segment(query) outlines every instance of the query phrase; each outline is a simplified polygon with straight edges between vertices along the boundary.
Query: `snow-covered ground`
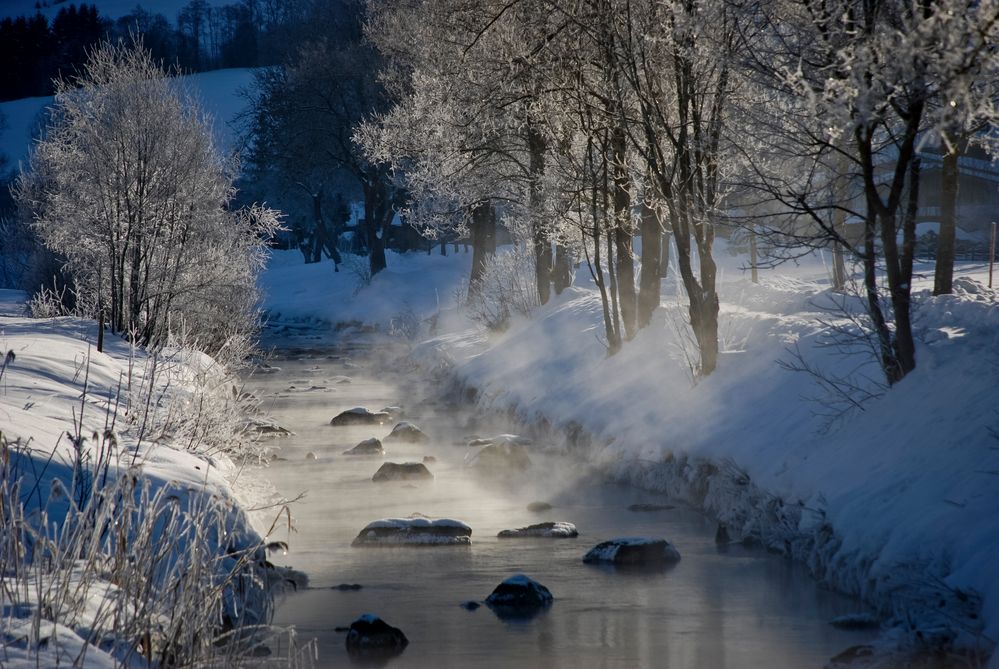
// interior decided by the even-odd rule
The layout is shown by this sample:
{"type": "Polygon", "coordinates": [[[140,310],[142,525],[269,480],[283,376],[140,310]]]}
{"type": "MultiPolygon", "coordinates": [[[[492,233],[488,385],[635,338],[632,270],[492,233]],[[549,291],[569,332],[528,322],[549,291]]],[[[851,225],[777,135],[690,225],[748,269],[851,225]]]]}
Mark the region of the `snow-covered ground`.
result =
{"type": "MultiPolygon", "coordinates": [[[[201,104],[203,110],[211,116],[215,128],[216,138],[223,150],[228,152],[242,149],[235,117],[246,108],[246,101],[241,95],[241,91],[249,87],[253,80],[253,69],[235,68],[187,75],[180,78],[181,83],[201,104]]],[[[44,123],[44,111],[52,102],[52,96],[21,99],[0,103],[0,114],[6,119],[7,128],[0,131],[0,155],[5,155],[13,167],[26,162],[33,140],[44,123]]]]}
{"type": "MultiPolygon", "coordinates": [[[[13,575],[11,562],[5,562],[0,581],[0,666],[68,666],[74,659],[87,666],[132,666],[143,659],[116,637],[122,618],[140,617],[137,606],[171,605],[135,593],[132,584],[150,593],[164,583],[129,583],[111,557],[102,557],[96,530],[78,529],[79,519],[93,517],[94,527],[130,526],[119,545],[137,560],[146,555],[157,564],[158,579],[192,588],[191,576],[175,569],[196,554],[206,589],[190,596],[208,597],[213,585],[230,578],[240,566],[264,560],[260,541],[267,527],[244,511],[251,505],[270,500],[271,488],[242,472],[230,456],[240,456],[238,435],[239,415],[235,380],[207,356],[182,350],[165,351],[155,358],[112,334],[106,338],[104,352],[96,351],[96,323],[76,318],[31,319],[24,315],[24,294],[2,289],[0,299],[0,371],[1,496],[19,494],[21,505],[0,506],[4,521],[2,560],[15,559],[13,524],[25,522],[39,532],[36,539],[19,539],[33,546],[47,534],[39,526],[52,527],[53,550],[66,550],[73,568],[47,569],[39,559],[26,581],[13,575]],[[140,551],[147,532],[152,532],[149,555],[140,551]],[[93,503],[107,489],[114,504],[93,503]],[[216,441],[201,429],[209,426],[221,433],[216,441]],[[134,490],[136,505],[129,504],[122,490],[134,490]],[[76,544],[99,551],[93,554],[73,548],[76,544]],[[127,613],[116,607],[125,597],[127,613]],[[160,513],[158,521],[142,519],[160,513]]],[[[244,605],[264,615],[270,605],[262,582],[255,575],[245,586],[244,605]]],[[[196,606],[208,607],[211,603],[201,598],[196,606]]],[[[163,618],[164,635],[171,625],[163,618]]]]}
{"type": "Polygon", "coordinates": [[[916,289],[917,370],[890,391],[840,416],[832,409],[837,399],[808,373],[785,370],[778,362],[794,363],[793,350],[825,376],[850,376],[861,388],[874,389],[880,373],[863,350],[847,355],[830,341],[830,323],[848,325],[831,294],[823,257],[761,273],[760,284],[750,283],[744,257],[728,253],[722,240],[716,253],[721,269],[721,358],[716,373],[695,385],[688,368],[693,352],[683,319],[683,295],[672,276],[663,282],[663,304],[651,324],[613,358],[605,356],[599,298],[582,268],[575,286],[502,334],[487,333],[455,311],[456,289],[468,268],[468,256],[391,255],[388,271],[359,289],[351,272],[332,273],[331,264],[303,265],[297,252],[277,252],[263,280],[267,309],[278,323],[362,321],[386,327],[405,310],[435,330],[416,345],[413,355],[429,369],[447,366],[454,380],[477,390],[478,401],[489,408],[514,409],[522,420],[591,437],[592,456],[622,480],[689,499],[726,521],[735,538],[748,535],[808,563],[819,577],[839,589],[861,596],[888,619],[905,623],[894,631],[904,638],[956,635],[959,644],[992,646],[999,637],[999,487],[999,404],[999,296],[985,287],[987,269],[981,264],[960,266],[954,296],[931,297],[932,265],[919,265],[916,289]]]}
{"type": "Polygon", "coordinates": [[[436,250],[429,256],[424,253],[397,254],[391,251],[387,253],[387,269],[380,273],[370,283],[367,277],[367,259],[347,254],[339,272],[335,272],[331,261],[305,265],[300,251],[274,251],[267,271],[262,274],[260,283],[264,296],[262,305],[268,322],[273,328],[356,322],[381,325],[386,328],[401,327],[413,318],[426,319],[454,307],[457,292],[471,265],[471,254],[459,252],[441,260],[436,250]]]}

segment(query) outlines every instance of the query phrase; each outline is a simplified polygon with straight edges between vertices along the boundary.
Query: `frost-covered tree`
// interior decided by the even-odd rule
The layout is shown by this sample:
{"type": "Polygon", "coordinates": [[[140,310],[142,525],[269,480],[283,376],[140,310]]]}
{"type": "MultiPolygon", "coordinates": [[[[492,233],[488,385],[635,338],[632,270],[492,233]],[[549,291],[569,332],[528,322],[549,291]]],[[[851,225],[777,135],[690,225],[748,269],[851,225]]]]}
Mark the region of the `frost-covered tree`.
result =
{"type": "Polygon", "coordinates": [[[953,129],[973,126],[978,118],[992,115],[990,98],[971,82],[993,58],[999,32],[999,2],[909,0],[810,0],[804,1],[770,0],[746,6],[751,34],[747,34],[747,75],[772,93],[771,104],[763,110],[744,109],[767,130],[759,132],[756,150],[747,154],[756,169],[751,186],[782,204],[790,220],[808,220],[813,231],[797,228],[791,233],[800,240],[831,239],[850,247],[863,264],[863,288],[872,331],[887,383],[896,384],[916,367],[911,298],[916,220],[921,168],[920,149],[933,140],[952,146],[953,129]],[[830,224],[838,210],[862,224],[861,239],[847,239],[830,224]],[[859,198],[837,197],[843,178],[854,181],[859,198]]]}
{"type": "Polygon", "coordinates": [[[172,333],[183,331],[188,339],[209,350],[250,332],[257,322],[255,277],[263,264],[266,239],[278,226],[275,212],[257,206],[231,211],[235,165],[224,157],[213,142],[213,128],[194,102],[140,45],[118,46],[105,44],[93,52],[81,76],[71,81],[58,81],[51,122],[16,185],[16,198],[44,244],[64,259],[71,278],[77,311],[106,320],[111,329],[150,345],[164,344],[172,333]]]}
{"type": "MultiPolygon", "coordinates": [[[[383,75],[393,93],[395,105],[373,123],[363,126],[357,136],[372,158],[404,172],[410,196],[410,219],[431,235],[453,231],[470,232],[473,239],[489,236],[477,233],[476,227],[489,224],[491,216],[475,215],[485,207],[499,208],[518,240],[534,249],[537,294],[542,303],[548,300],[553,284],[557,293],[569,284],[569,261],[563,241],[541,198],[547,140],[539,108],[543,103],[544,80],[555,65],[557,51],[546,46],[546,36],[565,18],[553,15],[542,1],[531,0],[515,3],[486,0],[471,3],[458,0],[399,0],[370,4],[374,12],[367,33],[386,57],[388,66],[383,75]]],[[[473,283],[485,265],[473,262],[473,283]]]]}

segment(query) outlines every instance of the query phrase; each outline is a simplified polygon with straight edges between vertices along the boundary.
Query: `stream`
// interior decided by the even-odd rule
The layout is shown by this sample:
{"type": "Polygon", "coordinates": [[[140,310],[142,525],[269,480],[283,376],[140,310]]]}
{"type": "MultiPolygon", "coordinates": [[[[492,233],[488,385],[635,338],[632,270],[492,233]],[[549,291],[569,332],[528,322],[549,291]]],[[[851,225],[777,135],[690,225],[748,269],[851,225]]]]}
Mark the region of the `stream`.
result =
{"type": "MultiPolygon", "coordinates": [[[[404,653],[388,662],[390,667],[517,667],[522,669],[671,667],[677,669],[818,668],[847,647],[869,641],[875,633],[838,630],[828,620],[864,609],[858,601],[821,589],[803,567],[767,552],[735,546],[720,551],[714,542],[715,523],[694,509],[633,488],[605,483],[598,473],[572,458],[532,451],[532,469],[515,479],[492,480],[462,466],[469,438],[517,431],[516,425],[440,399],[438,389],[414,372],[385,368],[390,356],[361,335],[330,343],[285,345],[272,354],[270,373],[252,375],[245,385],[262,400],[264,409],[295,435],[277,440],[278,457],[263,473],[284,497],[306,496],[291,506],[295,521],[288,554],[271,559],[308,573],[310,586],[282,596],[274,623],[295,626],[302,640],[317,639],[320,667],[351,666],[342,633],[333,630],[370,611],[403,630],[410,642],[404,653]],[[371,520],[415,514],[461,519],[473,528],[471,547],[350,547],[355,536],[371,520]],[[683,559],[669,570],[634,572],[585,565],[580,558],[599,541],[626,536],[660,536],[675,544],[683,559]],[[396,405],[431,438],[427,444],[385,443],[386,457],[347,456],[342,453],[368,437],[384,438],[394,425],[333,427],[330,418],[356,405],[376,410],[396,405]],[[554,605],[530,621],[503,621],[485,606],[470,612],[459,604],[485,598],[500,581],[519,571],[537,580],[554,593],[554,605]],[[498,531],[550,520],[574,522],[581,536],[574,539],[497,539],[498,531]],[[382,461],[419,461],[430,455],[433,482],[371,482],[382,461]],[[674,506],[660,511],[634,512],[627,508],[636,503],[674,506]],[[527,510],[530,501],[547,501],[555,508],[539,514],[527,510]],[[341,583],[362,585],[358,591],[334,589],[341,583]]],[[[271,539],[285,539],[283,530],[271,539]]]]}

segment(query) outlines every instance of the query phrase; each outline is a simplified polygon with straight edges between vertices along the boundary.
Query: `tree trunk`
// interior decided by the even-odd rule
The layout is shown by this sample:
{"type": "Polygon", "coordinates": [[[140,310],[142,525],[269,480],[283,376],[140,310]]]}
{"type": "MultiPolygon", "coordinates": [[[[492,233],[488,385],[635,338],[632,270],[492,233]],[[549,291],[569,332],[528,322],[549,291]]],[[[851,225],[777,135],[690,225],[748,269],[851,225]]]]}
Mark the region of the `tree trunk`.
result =
{"type": "Polygon", "coordinates": [[[541,220],[542,193],[539,182],[544,170],[544,157],[545,143],[543,137],[533,128],[529,126],[527,140],[529,152],[529,163],[530,183],[529,200],[532,238],[535,255],[535,274],[539,303],[544,305],[550,298],[553,260],[551,244],[541,220]]]}
{"type": "Polygon", "coordinates": [[[317,263],[321,261],[323,248],[327,243],[325,226],[322,216],[322,188],[317,192],[312,194],[314,223],[314,229],[309,263],[317,263]]]}
{"type": "Polygon", "coordinates": [[[662,233],[662,227],[656,211],[649,207],[643,201],[641,220],[641,236],[642,240],[640,284],[638,297],[637,314],[637,323],[639,328],[647,326],[650,322],[653,311],[659,306],[660,298],[660,287],[661,271],[660,267],[662,247],[661,241],[662,233]]]}
{"type": "Polygon", "coordinates": [[[490,202],[486,201],[477,205],[472,213],[471,233],[472,249],[472,265],[469,280],[469,292],[474,294],[478,289],[479,283],[483,276],[488,262],[494,256],[496,249],[496,218],[495,211],[490,202]]]}
{"type": "Polygon", "coordinates": [[[941,203],[940,226],[936,253],[934,286],[933,295],[949,294],[952,292],[953,273],[955,257],[956,219],[956,208],[959,189],[959,159],[961,152],[956,141],[943,157],[943,163],[941,179],[941,203]]]}
{"type": "Polygon", "coordinates": [[[623,128],[618,127],[613,130],[611,139],[613,178],[614,234],[614,245],[616,253],[617,286],[621,318],[626,339],[630,340],[635,336],[637,329],[637,301],[634,276],[634,257],[632,245],[633,233],[631,214],[630,182],[626,162],[626,136],[623,128]]]}
{"type": "Polygon", "coordinates": [[[660,262],[660,278],[666,278],[668,275],[669,262],[670,256],[670,243],[672,235],[672,231],[669,227],[663,230],[661,237],[660,262]]]}
{"type": "Polygon", "coordinates": [[[845,262],[843,245],[834,240],[832,247],[832,289],[837,292],[842,292],[845,290],[847,277],[845,262]]]}
{"type": "Polygon", "coordinates": [[[142,307],[139,294],[141,271],[141,240],[137,239],[132,248],[132,252],[130,262],[130,270],[128,290],[129,302],[127,327],[130,337],[133,332],[138,332],[140,324],[142,307]]]}
{"type": "Polygon", "coordinates": [[[568,249],[561,243],[555,244],[555,252],[553,276],[554,288],[556,294],[560,294],[572,284],[572,274],[570,257],[568,249]]]}
{"type": "Polygon", "coordinates": [[[375,175],[372,182],[365,185],[365,222],[366,242],[368,247],[370,276],[372,277],[387,267],[385,252],[385,239],[387,235],[387,229],[391,222],[392,214],[391,202],[388,196],[388,186],[375,175]]]}

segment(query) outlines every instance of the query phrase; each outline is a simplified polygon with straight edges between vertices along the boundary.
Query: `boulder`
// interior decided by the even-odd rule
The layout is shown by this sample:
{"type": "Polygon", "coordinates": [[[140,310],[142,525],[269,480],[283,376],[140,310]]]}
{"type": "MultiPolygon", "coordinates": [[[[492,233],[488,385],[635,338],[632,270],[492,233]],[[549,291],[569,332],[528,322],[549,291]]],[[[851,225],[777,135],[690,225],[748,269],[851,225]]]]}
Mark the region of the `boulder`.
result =
{"type": "Polygon", "coordinates": [[[360,584],[352,583],[354,584],[342,583],[330,588],[334,590],[345,591],[356,591],[361,590],[363,586],[360,584]]]}
{"type": "Polygon", "coordinates": [[[538,513],[547,511],[552,509],[554,507],[546,502],[537,501],[527,504],[527,511],[538,513]]]}
{"type": "Polygon", "coordinates": [[[498,538],[514,538],[531,537],[554,538],[573,538],[578,537],[578,532],[576,528],[572,523],[564,522],[545,522],[515,529],[504,530],[498,533],[498,538]]]}
{"type": "Polygon", "coordinates": [[[671,505],[650,504],[642,503],[629,505],[628,510],[634,512],[656,512],[674,509],[675,507],[671,505]]]}
{"type": "Polygon", "coordinates": [[[664,539],[654,538],[618,538],[600,543],[589,551],[582,560],[586,563],[601,563],[617,565],[662,565],[675,563],[680,560],[680,555],[674,546],[664,539]]]}
{"type": "Polygon", "coordinates": [[[345,642],[348,653],[352,655],[389,655],[401,653],[408,644],[408,640],[401,630],[390,625],[374,614],[364,614],[352,623],[348,630],[345,642]]]}
{"type": "Polygon", "coordinates": [[[399,463],[385,462],[373,476],[372,480],[376,482],[414,480],[431,480],[435,477],[422,462],[413,462],[399,463]]]}
{"type": "Polygon", "coordinates": [[[459,604],[462,608],[468,611],[474,611],[481,607],[481,603],[474,601],[466,601],[459,604]]]}
{"type": "Polygon", "coordinates": [[[486,605],[501,618],[530,618],[551,606],[554,599],[551,593],[546,587],[523,574],[515,574],[499,584],[485,600],[486,605]]]}
{"type": "Polygon", "coordinates": [[[385,452],[381,441],[376,438],[369,438],[359,443],[352,448],[344,452],[345,455],[361,455],[365,456],[384,455],[385,452]]]}
{"type": "Polygon", "coordinates": [[[839,629],[852,630],[856,630],[877,629],[880,625],[880,621],[872,614],[868,612],[859,612],[842,615],[834,618],[829,621],[830,625],[839,629]]]}
{"type": "Polygon", "coordinates": [[[512,442],[506,442],[490,443],[466,454],[464,461],[466,466],[489,474],[508,474],[522,472],[531,467],[531,461],[526,445],[512,442]]]}
{"type": "Polygon", "coordinates": [[[390,414],[383,411],[373,412],[366,408],[362,407],[356,407],[342,412],[330,420],[330,425],[335,426],[364,425],[381,425],[391,420],[390,414]]]}
{"type": "Polygon", "coordinates": [[[352,542],[352,546],[387,545],[469,545],[472,531],[468,525],[460,521],[452,519],[431,519],[420,517],[413,518],[391,518],[374,521],[366,526],[352,542]]]}
{"type": "Polygon", "coordinates": [[[389,435],[385,439],[388,441],[397,441],[407,443],[424,443],[430,439],[416,424],[407,421],[403,421],[396,424],[389,435]]]}

